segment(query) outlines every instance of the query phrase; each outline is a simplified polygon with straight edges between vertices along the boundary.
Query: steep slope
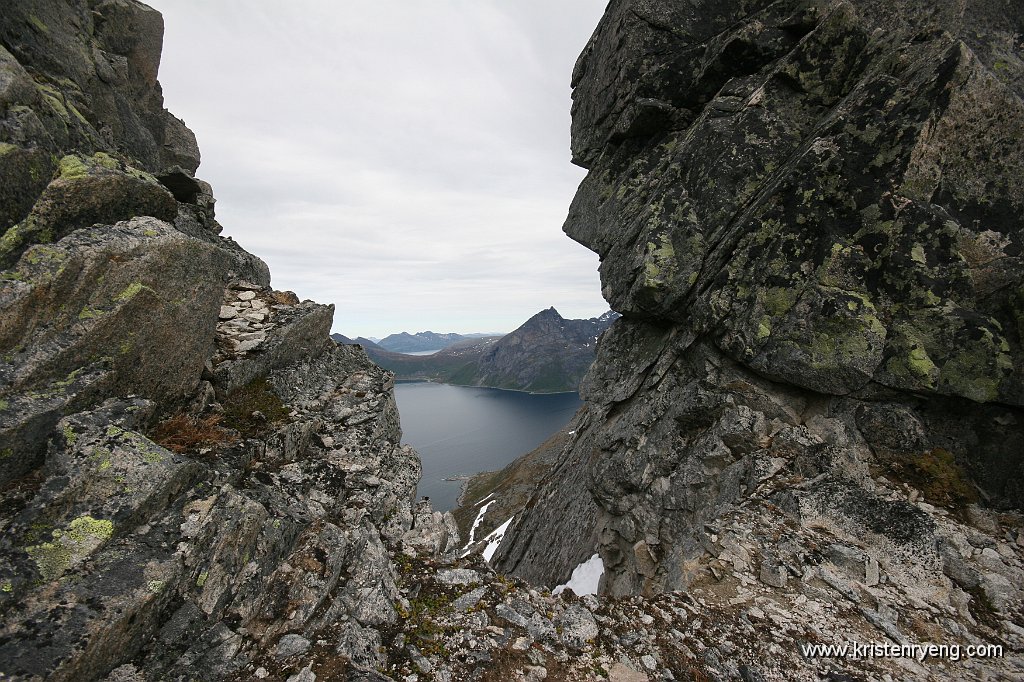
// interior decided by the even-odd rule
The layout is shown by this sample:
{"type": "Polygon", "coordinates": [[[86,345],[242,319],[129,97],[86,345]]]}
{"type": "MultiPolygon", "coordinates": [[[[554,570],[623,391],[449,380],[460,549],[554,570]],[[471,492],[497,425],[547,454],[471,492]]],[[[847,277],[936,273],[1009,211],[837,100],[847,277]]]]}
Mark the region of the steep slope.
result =
{"type": "Polygon", "coordinates": [[[1021,643],[1021,505],[1024,500],[1024,444],[1021,252],[1024,166],[1022,12],[1004,3],[844,2],[724,2],[707,4],[620,0],[612,2],[575,68],[572,156],[590,171],[575,197],[564,230],[600,255],[603,292],[622,317],[604,336],[581,391],[587,402],[576,432],[496,556],[496,567],[546,585],[562,584],[576,566],[598,551],[605,568],[601,589],[611,595],[651,595],[677,590],[779,625],[812,622],[814,608],[839,609],[822,636],[843,640],[1003,642],[1019,654],[1021,643]]]}
{"type": "Polygon", "coordinates": [[[459,341],[430,356],[414,357],[368,349],[371,357],[377,364],[395,373],[399,379],[425,379],[461,385],[480,386],[538,392],[576,391],[582,377],[593,360],[597,339],[617,316],[611,313],[587,320],[566,320],[552,307],[535,315],[514,331],[502,337],[489,337],[459,341]]]}

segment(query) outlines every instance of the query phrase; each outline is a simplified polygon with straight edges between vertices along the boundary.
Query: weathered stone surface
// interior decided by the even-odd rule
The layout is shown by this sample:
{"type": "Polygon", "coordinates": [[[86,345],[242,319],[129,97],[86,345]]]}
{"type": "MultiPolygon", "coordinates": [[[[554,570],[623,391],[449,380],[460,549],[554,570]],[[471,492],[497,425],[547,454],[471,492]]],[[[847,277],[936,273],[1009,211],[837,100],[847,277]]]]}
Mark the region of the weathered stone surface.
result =
{"type": "MultiPolygon", "coordinates": [[[[186,402],[198,385],[205,361],[214,353],[213,336],[226,275],[241,265],[232,251],[186,236],[165,222],[151,218],[136,218],[126,222],[78,230],[54,244],[32,246],[0,280],[0,401],[21,406],[17,413],[0,409],[0,429],[24,430],[18,424],[48,410],[30,406],[31,402],[45,403],[57,395],[68,395],[69,386],[84,391],[77,380],[83,371],[106,367],[104,381],[89,383],[91,394],[82,393],[72,407],[82,408],[97,398],[134,394],[153,399],[164,409],[186,402]]],[[[46,443],[37,436],[21,436],[4,445],[35,467],[46,443]]],[[[42,432],[50,428],[61,415],[50,415],[42,432]]]]}
{"type": "MultiPolygon", "coordinates": [[[[237,306],[256,300],[257,291],[249,289],[228,289],[219,317],[217,332],[219,351],[214,358],[214,386],[223,393],[228,394],[279,367],[307,357],[315,357],[333,345],[329,337],[334,311],[334,305],[320,305],[310,302],[291,305],[280,305],[272,310],[264,303],[265,312],[251,313],[237,306]]],[[[267,287],[260,293],[272,301],[274,292],[267,287]]]]}
{"type": "Polygon", "coordinates": [[[585,607],[579,604],[568,607],[554,623],[560,628],[559,637],[567,646],[576,649],[581,649],[598,636],[599,629],[592,613],[585,607]]]}
{"type": "Polygon", "coordinates": [[[1006,36],[1019,29],[1017,16],[986,14],[990,33],[975,35],[970,20],[957,20],[947,32],[914,43],[915,2],[906,2],[906,16],[882,16],[872,2],[840,3],[825,10],[792,3],[726,3],[694,14],[665,3],[625,2],[608,12],[576,68],[574,147],[577,160],[591,169],[574,202],[565,231],[602,255],[602,282],[614,308],[629,315],[687,324],[712,336],[723,351],[764,375],[821,392],[846,394],[873,380],[899,389],[1021,404],[1021,360],[1013,292],[1021,280],[1018,178],[1021,174],[1019,67],[991,57],[1006,36]]]}
{"type": "Polygon", "coordinates": [[[178,209],[174,197],[149,174],[133,168],[102,152],[90,157],[67,155],[61,159],[56,176],[45,188],[24,220],[7,230],[0,243],[0,267],[11,267],[21,253],[32,244],[57,241],[74,230],[99,223],[110,224],[140,216],[150,216],[171,222],[177,215],[178,209]]]}
{"type": "Polygon", "coordinates": [[[37,77],[29,89],[23,80],[5,93],[0,132],[25,130],[27,116],[18,106],[32,109],[31,119],[40,130],[40,142],[50,151],[74,149],[90,154],[97,151],[111,153],[122,151],[140,162],[143,169],[152,173],[177,164],[193,173],[200,160],[194,134],[164,109],[157,77],[164,25],[160,14],[142,3],[129,1],[51,3],[44,0],[23,0],[9,6],[0,28],[0,42],[13,58],[37,77]]]}
{"type": "Polygon", "coordinates": [[[45,189],[53,171],[54,164],[49,154],[39,147],[23,147],[3,141],[0,145],[0,176],[6,180],[0,190],[0,234],[6,233],[8,229],[28,216],[36,199],[45,189]]]}
{"type": "MultiPolygon", "coordinates": [[[[911,641],[915,609],[960,614],[936,623],[930,641],[1016,637],[1020,623],[1011,567],[999,563],[1010,553],[972,546],[974,503],[1014,524],[1021,505],[1024,363],[1017,297],[1022,284],[1022,103],[1021,14],[993,2],[959,14],[949,2],[728,2],[701,4],[630,0],[611,4],[574,70],[573,160],[588,169],[563,229],[600,256],[603,294],[623,317],[605,334],[581,390],[587,404],[576,420],[578,430],[507,535],[495,558],[496,567],[550,586],[561,584],[595,542],[603,563],[602,591],[613,597],[671,595],[683,589],[697,601],[694,616],[714,604],[731,609],[750,604],[750,623],[724,635],[738,644],[708,647],[699,657],[726,679],[772,679],[739,663],[761,621],[771,629],[816,621],[814,602],[854,610],[837,626],[849,639],[911,641]],[[779,612],[763,595],[781,595],[794,612],[779,612]],[[990,565],[1000,577],[984,580],[990,565]]],[[[659,660],[635,658],[633,669],[658,670],[659,660]]],[[[984,533],[1005,534],[988,519],[984,533]]],[[[924,674],[911,664],[901,676],[924,674]]]]}

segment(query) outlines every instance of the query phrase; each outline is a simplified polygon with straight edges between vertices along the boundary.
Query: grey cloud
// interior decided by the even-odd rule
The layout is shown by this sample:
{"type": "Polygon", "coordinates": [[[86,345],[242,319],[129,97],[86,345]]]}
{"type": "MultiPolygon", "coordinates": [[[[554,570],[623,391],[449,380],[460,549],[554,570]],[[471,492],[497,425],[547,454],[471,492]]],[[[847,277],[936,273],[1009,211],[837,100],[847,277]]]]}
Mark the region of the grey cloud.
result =
{"type": "Polygon", "coordinates": [[[153,0],[167,22],[161,77],[168,107],[195,129],[204,155],[199,174],[213,184],[218,197],[218,217],[232,237],[269,262],[277,287],[295,290],[301,297],[337,304],[335,329],[349,335],[382,335],[400,330],[471,331],[509,330],[542,308],[554,305],[566,316],[597,316],[607,307],[599,293],[596,257],[560,233],[560,226],[583,171],[568,164],[569,80],[573,63],[605,7],[601,0],[518,1],[436,0],[429,3],[389,0],[367,3],[314,1],[153,0]]]}

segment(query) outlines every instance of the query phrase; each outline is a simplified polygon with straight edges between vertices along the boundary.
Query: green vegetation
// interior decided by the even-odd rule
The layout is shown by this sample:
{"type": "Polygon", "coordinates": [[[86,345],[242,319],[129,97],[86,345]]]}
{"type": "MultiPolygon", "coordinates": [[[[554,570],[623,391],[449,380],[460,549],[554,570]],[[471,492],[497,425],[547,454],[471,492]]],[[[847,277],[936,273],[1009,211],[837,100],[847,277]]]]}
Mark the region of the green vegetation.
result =
{"type": "Polygon", "coordinates": [[[86,177],[89,170],[84,161],[79,157],[75,155],[66,155],[59,161],[58,168],[60,177],[66,179],[72,179],[86,177]]]}
{"type": "Polygon", "coordinates": [[[267,379],[261,378],[253,381],[232,393],[224,403],[224,415],[223,424],[229,428],[235,429],[245,437],[257,436],[266,433],[272,425],[289,420],[290,411],[282,402],[267,379]]]}
{"type": "Polygon", "coordinates": [[[142,291],[145,290],[155,294],[153,289],[139,282],[134,282],[113,298],[115,301],[120,302],[131,300],[142,291]]]}
{"type": "Polygon", "coordinates": [[[904,461],[895,462],[892,466],[897,476],[917,488],[930,503],[956,510],[978,501],[978,493],[966,471],[958,464],[953,454],[942,448],[935,448],[911,457],[904,461]]]}
{"type": "Polygon", "coordinates": [[[45,34],[49,34],[49,29],[47,25],[40,19],[34,14],[29,14],[27,18],[28,23],[39,32],[45,34]]]}
{"type": "Polygon", "coordinates": [[[99,318],[106,312],[86,305],[80,312],[78,316],[78,320],[86,320],[99,318]]]}

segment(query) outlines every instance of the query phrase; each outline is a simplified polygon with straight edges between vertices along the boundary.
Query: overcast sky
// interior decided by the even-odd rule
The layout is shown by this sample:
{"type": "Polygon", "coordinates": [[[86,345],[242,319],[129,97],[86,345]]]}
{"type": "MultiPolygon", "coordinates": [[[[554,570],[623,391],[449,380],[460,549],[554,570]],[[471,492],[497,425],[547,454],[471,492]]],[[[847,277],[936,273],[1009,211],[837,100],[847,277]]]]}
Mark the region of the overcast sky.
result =
{"type": "Polygon", "coordinates": [[[166,28],[161,74],[166,106],[196,133],[204,159],[197,175],[213,184],[224,232],[270,264],[274,286],[336,307],[334,330],[350,336],[381,336],[400,331],[473,332],[510,331],[538,311],[553,305],[567,318],[594,317],[608,309],[600,294],[596,256],[564,235],[560,229],[575,189],[585,172],[568,161],[571,68],[604,11],[606,0],[372,0],[145,0],[164,14],[166,28]]]}

